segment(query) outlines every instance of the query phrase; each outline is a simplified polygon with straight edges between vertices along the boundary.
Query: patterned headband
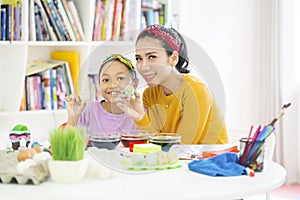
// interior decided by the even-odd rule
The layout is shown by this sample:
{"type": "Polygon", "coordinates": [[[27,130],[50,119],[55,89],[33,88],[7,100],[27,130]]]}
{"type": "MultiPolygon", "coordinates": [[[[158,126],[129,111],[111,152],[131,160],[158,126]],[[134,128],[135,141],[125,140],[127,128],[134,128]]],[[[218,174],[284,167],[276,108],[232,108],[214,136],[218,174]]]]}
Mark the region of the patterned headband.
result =
{"type": "Polygon", "coordinates": [[[114,60],[117,60],[124,64],[130,71],[136,71],[135,68],[130,60],[126,58],[119,54],[112,54],[112,55],[108,57],[103,61],[101,66],[103,66],[107,63],[114,60]]]}
{"type": "Polygon", "coordinates": [[[170,34],[162,30],[161,29],[159,25],[155,24],[153,25],[149,26],[141,32],[143,32],[147,31],[149,35],[150,34],[154,34],[155,36],[159,36],[163,38],[169,45],[171,48],[179,53],[180,51],[180,46],[175,38],[170,34]]]}

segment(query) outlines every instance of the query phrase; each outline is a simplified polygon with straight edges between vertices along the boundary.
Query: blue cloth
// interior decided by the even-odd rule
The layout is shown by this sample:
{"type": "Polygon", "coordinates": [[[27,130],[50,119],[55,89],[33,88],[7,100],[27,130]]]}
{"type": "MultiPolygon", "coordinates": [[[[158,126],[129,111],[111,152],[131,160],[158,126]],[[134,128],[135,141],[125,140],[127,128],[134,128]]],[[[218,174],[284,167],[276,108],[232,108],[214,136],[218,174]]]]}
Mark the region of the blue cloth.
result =
{"type": "Polygon", "coordinates": [[[243,166],[239,164],[239,160],[237,154],[235,153],[230,152],[226,152],[215,156],[213,157],[199,160],[195,160],[189,163],[188,166],[190,170],[199,173],[211,176],[237,176],[242,175],[246,173],[246,167],[243,166]]]}

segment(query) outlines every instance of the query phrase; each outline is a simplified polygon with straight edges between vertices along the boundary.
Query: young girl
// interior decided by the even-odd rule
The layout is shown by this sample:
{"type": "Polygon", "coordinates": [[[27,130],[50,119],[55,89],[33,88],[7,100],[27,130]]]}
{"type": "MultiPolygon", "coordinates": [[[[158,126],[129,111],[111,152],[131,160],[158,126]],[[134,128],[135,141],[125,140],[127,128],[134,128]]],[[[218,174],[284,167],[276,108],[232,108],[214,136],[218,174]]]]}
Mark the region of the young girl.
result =
{"type": "Polygon", "coordinates": [[[89,134],[104,132],[106,133],[115,132],[122,130],[137,130],[137,129],[131,118],[118,107],[114,101],[114,99],[120,95],[124,90],[127,85],[137,86],[136,71],[130,60],[120,55],[110,55],[101,65],[99,71],[99,80],[102,96],[105,99],[101,101],[90,102],[87,104],[81,100],[79,96],[72,95],[66,98],[66,104],[68,115],[68,119],[67,124],[69,125],[87,128],[89,134]]]}
{"type": "Polygon", "coordinates": [[[205,144],[228,143],[226,127],[223,118],[220,114],[214,102],[206,85],[197,77],[190,75],[186,75],[190,72],[187,68],[189,63],[187,54],[187,50],[185,42],[183,38],[176,30],[158,25],[153,25],[144,29],[139,35],[136,42],[136,60],[137,70],[146,81],[148,86],[143,93],[143,106],[140,100],[138,94],[133,98],[126,100],[126,96],[123,94],[117,99],[119,107],[130,115],[139,129],[145,129],[151,132],[180,133],[181,137],[181,143],[186,144],[205,144]]]}

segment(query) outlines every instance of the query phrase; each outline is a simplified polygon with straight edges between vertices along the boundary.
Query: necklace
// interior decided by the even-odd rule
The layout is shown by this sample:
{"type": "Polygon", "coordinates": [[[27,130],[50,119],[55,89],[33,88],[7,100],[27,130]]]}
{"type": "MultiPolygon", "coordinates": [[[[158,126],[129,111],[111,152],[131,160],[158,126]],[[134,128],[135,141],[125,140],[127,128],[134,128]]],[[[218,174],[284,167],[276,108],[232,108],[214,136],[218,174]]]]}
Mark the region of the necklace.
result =
{"type": "Polygon", "coordinates": [[[176,92],[179,88],[181,85],[182,81],[182,77],[181,75],[179,81],[174,89],[175,90],[171,90],[172,93],[168,94],[165,94],[165,93],[162,88],[162,95],[164,99],[165,105],[166,108],[170,108],[169,107],[171,100],[170,96],[176,92]]]}
{"type": "Polygon", "coordinates": [[[169,95],[171,95],[174,94],[178,90],[181,85],[182,81],[182,76],[179,77],[181,78],[176,80],[179,80],[176,86],[172,91],[172,89],[168,89],[171,91],[170,94],[166,95],[162,87],[160,87],[162,98],[163,99],[164,99],[165,104],[161,103],[157,103],[151,106],[151,108],[154,112],[151,118],[153,118],[156,124],[154,125],[153,123],[153,127],[156,132],[163,132],[162,129],[163,131],[164,124],[167,119],[167,111],[166,111],[170,106],[171,100],[172,102],[173,97],[169,95]]]}

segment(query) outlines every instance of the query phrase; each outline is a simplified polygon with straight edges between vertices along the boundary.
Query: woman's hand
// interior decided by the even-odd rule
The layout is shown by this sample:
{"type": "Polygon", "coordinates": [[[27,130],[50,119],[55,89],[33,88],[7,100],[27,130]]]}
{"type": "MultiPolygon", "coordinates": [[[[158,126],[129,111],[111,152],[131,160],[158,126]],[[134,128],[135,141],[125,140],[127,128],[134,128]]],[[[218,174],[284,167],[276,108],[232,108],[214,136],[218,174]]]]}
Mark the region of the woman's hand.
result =
{"type": "Polygon", "coordinates": [[[129,97],[124,93],[126,92],[121,93],[118,97],[114,99],[114,103],[124,112],[128,114],[127,115],[131,117],[135,120],[138,121],[142,119],[145,113],[142,103],[140,99],[140,95],[135,91],[133,97],[129,97]]]}
{"type": "Polygon", "coordinates": [[[66,97],[65,99],[68,116],[68,125],[75,126],[76,126],[77,123],[80,116],[84,109],[86,105],[86,101],[82,101],[80,97],[77,95],[72,94],[72,95],[66,97]]]}

